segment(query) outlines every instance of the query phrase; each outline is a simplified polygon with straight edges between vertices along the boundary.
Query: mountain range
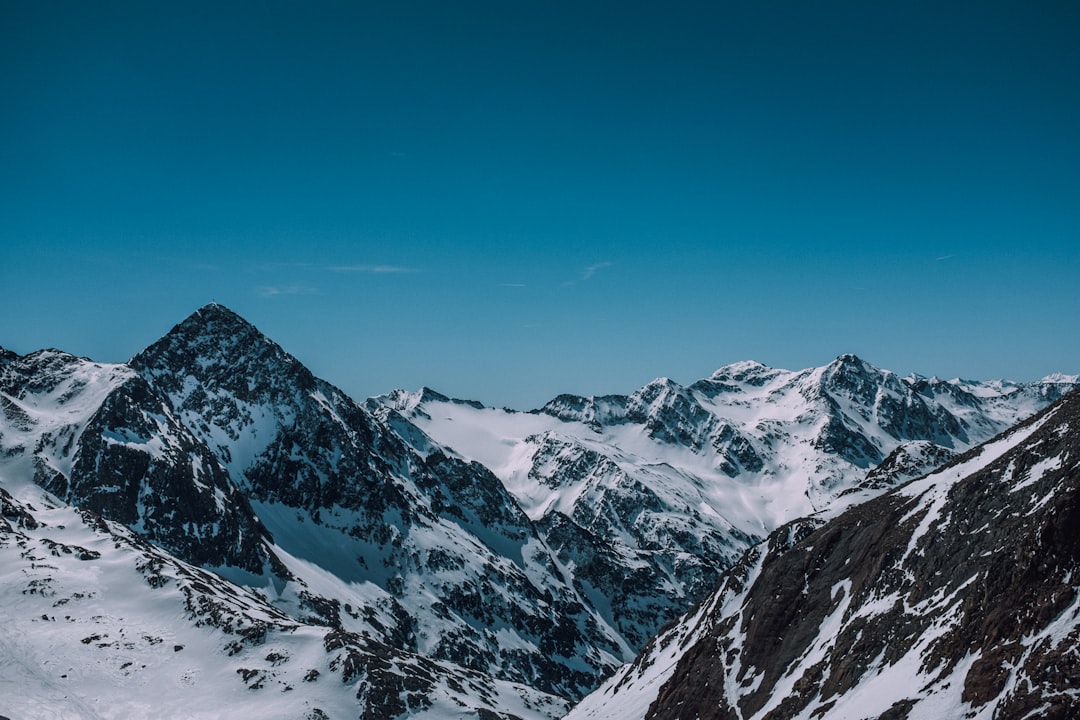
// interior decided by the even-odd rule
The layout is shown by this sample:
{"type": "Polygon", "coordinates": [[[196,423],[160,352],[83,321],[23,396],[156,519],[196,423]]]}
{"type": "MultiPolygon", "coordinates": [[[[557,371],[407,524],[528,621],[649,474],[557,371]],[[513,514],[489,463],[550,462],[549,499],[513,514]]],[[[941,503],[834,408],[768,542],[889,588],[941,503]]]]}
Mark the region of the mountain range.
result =
{"type": "Polygon", "coordinates": [[[563,395],[530,413],[485,408],[473,402],[454,401],[429,390],[391,394],[374,400],[398,411],[430,437],[493,470],[538,528],[584,595],[603,598],[599,611],[632,647],[640,648],[656,631],[710,591],[741,554],[782,524],[829,507],[838,500],[866,499],[896,483],[916,477],[1029,416],[1076,384],[1073,377],[1051,377],[1037,384],[949,381],[915,376],[903,378],[878,369],[850,354],[822,367],[792,373],[749,361],[721,368],[710,377],[685,387],[661,377],[630,395],[583,398],[563,395]]]}
{"type": "MultiPolygon", "coordinates": [[[[793,373],[750,362],[728,366],[687,387],[663,377],[628,395],[559,397],[529,413],[490,408],[425,389],[354,401],[227,308],[213,303],[200,309],[125,364],[104,364],[50,349],[22,356],[0,349],[1,606],[11,619],[0,632],[0,684],[32,690],[2,694],[0,714],[122,717],[161,707],[200,718],[242,712],[263,717],[560,717],[610,675],[611,679],[574,711],[584,718],[616,683],[637,708],[655,704],[655,717],[675,717],[639,687],[655,688],[660,677],[640,670],[664,643],[709,642],[705,628],[734,623],[716,608],[734,606],[730,587],[749,588],[780,546],[800,547],[794,539],[910,491],[903,483],[940,467],[956,467],[989,440],[1063,398],[1078,380],[1061,374],[1030,384],[895,376],[848,354],[823,367],[793,373]]],[[[814,613],[868,594],[854,585],[836,602],[815,590],[814,613]]],[[[764,669],[758,684],[780,703],[783,682],[764,669]]],[[[738,693],[715,701],[743,711],[738,693]]],[[[747,644],[743,668],[762,661],[747,644]]],[[[939,474],[915,482],[945,487],[939,474]]]]}
{"type": "Polygon", "coordinates": [[[1080,534],[1080,394],[1075,394],[918,479],[845,510],[836,509],[783,525],[745,555],[710,597],[654,639],[641,654],[574,709],[566,719],[720,718],[1072,718],[1080,715],[1080,534]]]}

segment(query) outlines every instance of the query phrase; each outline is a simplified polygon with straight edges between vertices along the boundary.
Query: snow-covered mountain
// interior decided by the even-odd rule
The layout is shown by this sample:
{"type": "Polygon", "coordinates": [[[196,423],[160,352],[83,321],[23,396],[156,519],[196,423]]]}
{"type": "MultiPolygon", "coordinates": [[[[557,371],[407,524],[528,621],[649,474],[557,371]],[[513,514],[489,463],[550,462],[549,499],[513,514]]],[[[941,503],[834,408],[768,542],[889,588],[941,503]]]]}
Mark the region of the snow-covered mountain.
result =
{"type": "Polygon", "coordinates": [[[622,669],[566,716],[568,720],[698,718],[704,720],[773,718],[1063,718],[1080,716],[1080,535],[1080,393],[1074,392],[1047,410],[921,478],[840,513],[838,508],[783,526],[739,561],[712,596],[649,644],[634,663],[622,669]]]}
{"type": "Polygon", "coordinates": [[[565,574],[527,517],[488,469],[450,455],[413,426],[385,424],[321,379],[228,309],[213,304],[198,311],[125,365],[102,365],[53,351],[0,358],[4,423],[0,427],[0,479],[15,496],[43,487],[51,505],[70,504],[123,524],[177,556],[254,590],[297,623],[332,628],[400,651],[488,676],[491,682],[524,683],[550,698],[540,716],[549,714],[567,698],[579,697],[633,653],[565,579],[565,574]]]}
{"type": "Polygon", "coordinates": [[[583,595],[594,598],[607,623],[618,629],[628,644],[638,648],[662,626],[709,593],[722,574],[749,547],[785,522],[817,512],[853,491],[863,500],[898,482],[918,476],[1041,409],[1076,385],[1076,377],[1053,376],[1036,383],[945,381],[914,376],[902,378],[844,354],[826,366],[793,372],[748,361],[724,367],[687,387],[663,377],[630,394],[595,397],[560,396],[531,413],[491,409],[474,402],[452,400],[428,388],[412,394],[400,390],[372,401],[400,414],[443,445],[492,469],[537,526],[583,595]]]}
{"type": "Polygon", "coordinates": [[[76,715],[110,717],[138,714],[160,686],[160,705],[204,717],[231,711],[265,717],[403,717],[554,718],[636,654],[664,624],[707,595],[753,544],[795,517],[864,500],[947,460],[1049,403],[1077,382],[1061,375],[1030,385],[900,378],[846,355],[825,367],[795,373],[742,362],[686,387],[662,378],[629,395],[586,398],[562,395],[535,412],[495,410],[426,390],[354,402],[226,307],[203,307],[126,364],[103,364],[50,349],[22,356],[0,349],[0,573],[3,578],[0,679],[37,690],[0,699],[0,715],[23,717],[50,703],[76,715]]]}

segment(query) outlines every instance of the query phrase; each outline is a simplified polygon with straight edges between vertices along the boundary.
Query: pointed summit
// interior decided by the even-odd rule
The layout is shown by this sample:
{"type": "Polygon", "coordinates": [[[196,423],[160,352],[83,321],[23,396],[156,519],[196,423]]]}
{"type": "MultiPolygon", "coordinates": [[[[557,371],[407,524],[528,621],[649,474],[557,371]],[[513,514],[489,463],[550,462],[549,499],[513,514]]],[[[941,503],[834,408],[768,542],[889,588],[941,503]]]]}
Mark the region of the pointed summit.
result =
{"type": "Polygon", "coordinates": [[[167,334],[131,359],[129,364],[149,380],[158,384],[172,397],[178,395],[189,376],[205,389],[225,388],[240,399],[247,399],[258,386],[285,380],[291,386],[310,387],[315,383],[312,374],[292,356],[234,311],[217,303],[210,303],[200,308],[170,330],[167,334]]]}
{"type": "Polygon", "coordinates": [[[132,365],[138,365],[140,358],[159,350],[164,346],[179,350],[183,346],[187,349],[212,345],[222,348],[244,344],[235,341],[270,341],[250,323],[232,310],[223,305],[213,302],[201,307],[175,326],[161,339],[133,358],[132,365]]]}
{"type": "Polygon", "coordinates": [[[840,355],[832,362],[827,367],[837,372],[844,372],[859,371],[863,372],[870,371],[877,371],[877,369],[858,356],[852,353],[845,353],[840,355]]]}
{"type": "Polygon", "coordinates": [[[825,391],[849,397],[863,403],[872,405],[879,388],[887,384],[895,386],[896,382],[888,383],[892,374],[874,367],[857,356],[849,353],[841,355],[831,363],[823,368],[821,374],[821,386],[825,391]]]}
{"type": "Polygon", "coordinates": [[[217,318],[229,321],[247,323],[239,314],[222,304],[212,301],[196,310],[188,319],[195,317],[208,318],[210,319],[217,318]]]}

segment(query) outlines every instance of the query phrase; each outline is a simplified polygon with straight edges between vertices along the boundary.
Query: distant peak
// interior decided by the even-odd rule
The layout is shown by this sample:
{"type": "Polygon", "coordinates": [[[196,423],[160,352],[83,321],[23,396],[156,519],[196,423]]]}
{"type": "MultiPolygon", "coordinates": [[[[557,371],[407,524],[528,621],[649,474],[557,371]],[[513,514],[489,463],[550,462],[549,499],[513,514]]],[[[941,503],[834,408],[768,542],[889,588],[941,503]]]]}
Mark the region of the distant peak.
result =
{"type": "Polygon", "coordinates": [[[749,360],[729,364],[716,370],[706,382],[727,385],[733,383],[755,387],[761,387],[771,382],[776,378],[782,375],[789,374],[789,371],[776,369],[765,364],[754,360],[749,360]]]}
{"type": "Polygon", "coordinates": [[[770,370],[770,367],[756,360],[748,360],[732,363],[724,366],[718,369],[713,373],[713,377],[735,377],[748,375],[770,370]]]}
{"type": "Polygon", "coordinates": [[[263,338],[263,334],[251,323],[234,311],[227,307],[216,302],[212,302],[201,307],[175,326],[166,337],[176,335],[190,335],[194,332],[200,335],[226,335],[232,338],[243,336],[253,340],[263,338]]]}
{"type": "Polygon", "coordinates": [[[449,403],[459,405],[464,405],[479,409],[483,409],[486,407],[479,401],[456,398],[445,395],[427,386],[422,386],[420,390],[415,394],[418,403],[435,402],[449,403]]]}
{"type": "Polygon", "coordinates": [[[374,399],[383,405],[401,413],[407,413],[413,411],[422,403],[426,401],[439,401],[447,398],[425,387],[416,392],[403,389],[395,389],[374,399]]]}
{"type": "Polygon", "coordinates": [[[237,313],[226,306],[212,301],[196,310],[188,319],[198,318],[207,319],[215,319],[220,318],[243,322],[247,322],[237,313]]]}
{"type": "Polygon", "coordinates": [[[25,357],[32,358],[37,362],[44,361],[54,358],[60,358],[64,360],[73,360],[78,359],[74,355],[65,351],[55,348],[43,348],[27,354],[25,357]]]}
{"type": "Polygon", "coordinates": [[[457,405],[463,405],[479,409],[485,409],[484,405],[477,401],[452,398],[428,387],[424,386],[419,390],[414,392],[402,389],[397,389],[378,398],[383,404],[400,412],[410,412],[427,403],[447,403],[457,405]]]}
{"type": "Polygon", "coordinates": [[[889,371],[884,371],[872,365],[856,355],[851,353],[846,353],[839,356],[825,367],[825,375],[828,376],[858,374],[863,375],[890,375],[889,371]]]}
{"type": "Polygon", "coordinates": [[[436,402],[450,402],[451,399],[447,396],[427,386],[422,386],[418,394],[419,401],[423,402],[427,401],[436,402]]]}
{"type": "Polygon", "coordinates": [[[832,364],[840,366],[846,365],[864,366],[869,364],[853,353],[844,353],[837,357],[832,364]]]}
{"type": "Polygon", "coordinates": [[[665,376],[661,376],[648,383],[635,392],[633,396],[646,396],[651,397],[657,395],[670,393],[681,394],[686,392],[686,388],[670,378],[665,376]]]}

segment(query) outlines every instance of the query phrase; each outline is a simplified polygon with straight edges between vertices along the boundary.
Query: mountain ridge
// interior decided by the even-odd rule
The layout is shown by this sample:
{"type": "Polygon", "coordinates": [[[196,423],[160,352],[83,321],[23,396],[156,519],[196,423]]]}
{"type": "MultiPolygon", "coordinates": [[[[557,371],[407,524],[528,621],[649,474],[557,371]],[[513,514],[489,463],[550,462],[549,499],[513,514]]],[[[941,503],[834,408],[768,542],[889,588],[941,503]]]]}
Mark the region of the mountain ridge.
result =
{"type": "Polygon", "coordinates": [[[1077,710],[1076,696],[1068,691],[1080,674],[1075,648],[1080,635],[1077,582],[1080,548],[1068,526],[1080,517],[1080,392],[1073,391],[1054,405],[926,475],[831,517],[796,521],[781,528],[744,557],[715,594],[656,639],[638,658],[570,712],[566,720],[613,718],[764,718],[876,716],[889,717],[1032,717],[1066,717],[1077,710]]]}
{"type": "MultiPolygon", "coordinates": [[[[165,561],[198,567],[198,597],[247,597],[241,614],[283,618],[269,633],[302,633],[320,652],[321,673],[337,673],[364,717],[378,717],[381,702],[417,718],[456,705],[482,718],[506,701],[530,719],[551,718],[636,654],[664,624],[706,596],[766,534],[809,511],[856,504],[934,466],[1052,400],[1068,383],[1026,384],[902,379],[848,354],[821,368],[790,372],[751,362],[731,364],[688,386],[661,377],[629,394],[585,398],[563,394],[533,412],[500,411],[424,388],[355,402],[227,307],[211,304],[200,308],[126,363],[97,363],[58,351],[0,352],[0,479],[8,496],[0,545],[56,548],[46,513],[78,508],[70,547],[123,545],[145,556],[133,564],[150,569],[165,561]],[[471,700],[464,687],[484,688],[471,700]]],[[[242,690],[282,674],[266,660],[238,668],[242,690]]],[[[36,588],[23,585],[28,601],[17,600],[23,630],[34,627],[36,588]]],[[[91,564],[113,555],[59,550],[91,564]]],[[[8,553],[15,574],[38,571],[8,553]]],[[[256,638],[243,652],[250,664],[263,643],[256,638]]],[[[139,580],[155,590],[152,571],[139,580]]],[[[116,598],[115,587],[91,591],[116,598]]],[[[46,571],[41,587],[58,581],[46,571]]]]}
{"type": "Polygon", "coordinates": [[[600,592],[612,602],[604,618],[638,646],[689,603],[699,600],[741,553],[781,524],[813,513],[853,494],[864,499],[923,472],[1002,430],[1060,396],[1070,385],[933,381],[879,370],[856,356],[846,353],[823,367],[794,371],[775,369],[753,361],[731,364],[688,386],[660,377],[632,393],[589,397],[560,395],[537,410],[522,412],[476,406],[427,389],[414,393],[399,390],[367,402],[399,411],[444,446],[493,469],[533,520],[539,522],[562,561],[579,569],[573,577],[582,594],[600,592]],[[597,543],[597,537],[615,538],[613,543],[597,543]]]}

